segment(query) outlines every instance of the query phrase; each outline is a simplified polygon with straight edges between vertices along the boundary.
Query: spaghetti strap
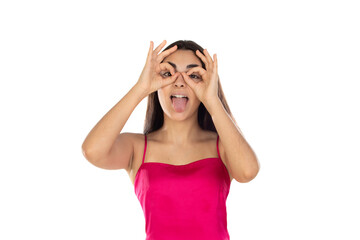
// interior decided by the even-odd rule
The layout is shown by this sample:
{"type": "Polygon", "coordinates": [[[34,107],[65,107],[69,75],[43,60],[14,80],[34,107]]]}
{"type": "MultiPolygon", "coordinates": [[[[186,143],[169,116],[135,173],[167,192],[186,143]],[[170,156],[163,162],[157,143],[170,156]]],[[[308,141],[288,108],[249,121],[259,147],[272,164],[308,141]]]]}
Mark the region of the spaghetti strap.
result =
{"type": "Polygon", "coordinates": [[[147,144],[147,137],[145,133],[144,137],[145,135],[145,144],[143,156],[142,163],[144,163],[145,156],[146,152],[147,144]]]}
{"type": "Polygon", "coordinates": [[[219,151],[218,143],[219,141],[219,134],[217,137],[217,150],[219,158],[221,159],[219,151]]]}

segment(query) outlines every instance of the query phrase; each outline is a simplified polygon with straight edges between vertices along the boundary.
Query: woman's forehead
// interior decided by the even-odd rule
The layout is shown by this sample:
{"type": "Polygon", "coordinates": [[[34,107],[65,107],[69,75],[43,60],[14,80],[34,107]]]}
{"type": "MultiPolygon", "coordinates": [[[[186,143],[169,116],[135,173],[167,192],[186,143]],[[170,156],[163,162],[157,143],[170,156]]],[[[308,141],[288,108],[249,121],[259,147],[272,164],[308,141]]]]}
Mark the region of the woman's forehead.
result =
{"type": "Polygon", "coordinates": [[[178,50],[168,56],[164,59],[164,62],[170,61],[180,66],[181,65],[196,64],[200,64],[201,66],[201,62],[200,60],[195,54],[192,50],[178,50]]]}

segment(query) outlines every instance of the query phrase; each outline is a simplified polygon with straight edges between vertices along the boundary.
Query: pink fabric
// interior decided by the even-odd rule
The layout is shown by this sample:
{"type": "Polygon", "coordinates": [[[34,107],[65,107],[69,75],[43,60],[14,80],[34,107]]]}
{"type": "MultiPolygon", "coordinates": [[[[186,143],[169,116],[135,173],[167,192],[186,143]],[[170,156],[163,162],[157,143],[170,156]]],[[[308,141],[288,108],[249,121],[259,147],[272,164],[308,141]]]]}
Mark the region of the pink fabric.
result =
{"type": "Polygon", "coordinates": [[[175,165],[157,162],[144,162],[147,144],[147,139],[145,134],[145,145],[142,163],[135,177],[134,186],[134,190],[136,195],[139,200],[145,216],[145,224],[146,240],[229,240],[230,238],[227,228],[227,222],[226,201],[230,188],[230,178],[227,170],[220,157],[218,145],[219,135],[217,138],[217,146],[218,158],[209,158],[201,159],[191,163],[183,165],[175,165]]]}

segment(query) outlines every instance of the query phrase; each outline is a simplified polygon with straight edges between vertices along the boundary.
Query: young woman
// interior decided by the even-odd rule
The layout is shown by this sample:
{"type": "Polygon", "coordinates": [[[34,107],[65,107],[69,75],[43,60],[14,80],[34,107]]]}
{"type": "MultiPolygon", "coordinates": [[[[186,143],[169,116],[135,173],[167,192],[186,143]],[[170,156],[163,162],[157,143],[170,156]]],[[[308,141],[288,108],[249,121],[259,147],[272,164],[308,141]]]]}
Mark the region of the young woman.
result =
{"type": "Polygon", "coordinates": [[[94,127],[87,136],[82,146],[84,157],[95,166],[106,169],[125,169],[128,173],[145,215],[147,240],[177,239],[216,240],[230,239],[227,228],[226,200],[232,179],[241,182],[248,182],[256,176],[259,170],[259,163],[253,150],[244,138],[231,113],[224,96],[219,79],[217,56],[211,57],[207,50],[192,41],[176,41],[159,53],[166,43],[165,39],[154,51],[152,40],[145,65],[137,82],[131,89],[94,127]],[[120,133],[129,117],[135,108],[147,96],[148,101],[145,124],[143,133],[120,133]]]}

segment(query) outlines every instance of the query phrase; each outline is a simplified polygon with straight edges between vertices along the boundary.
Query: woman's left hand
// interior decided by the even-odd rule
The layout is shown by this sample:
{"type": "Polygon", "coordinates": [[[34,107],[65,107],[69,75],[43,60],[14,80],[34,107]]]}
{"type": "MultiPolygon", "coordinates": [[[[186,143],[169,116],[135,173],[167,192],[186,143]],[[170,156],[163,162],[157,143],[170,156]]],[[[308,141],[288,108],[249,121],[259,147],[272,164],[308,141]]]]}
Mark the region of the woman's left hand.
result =
{"type": "Polygon", "coordinates": [[[201,67],[197,67],[191,68],[188,72],[184,73],[184,72],[181,73],[185,81],[191,88],[195,93],[199,100],[205,105],[209,106],[214,101],[219,100],[218,95],[218,83],[219,79],[218,74],[218,67],[217,56],[218,55],[214,54],[214,62],[206,49],[204,49],[205,56],[198,50],[196,50],[196,54],[204,63],[207,70],[201,67]],[[188,76],[197,71],[201,76],[200,81],[196,81],[188,76]]]}

